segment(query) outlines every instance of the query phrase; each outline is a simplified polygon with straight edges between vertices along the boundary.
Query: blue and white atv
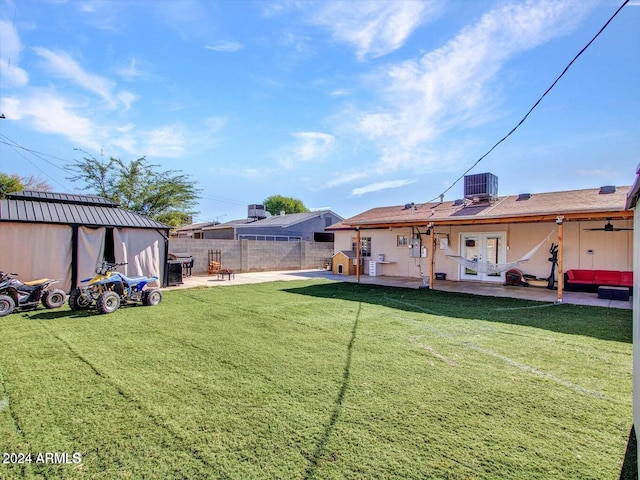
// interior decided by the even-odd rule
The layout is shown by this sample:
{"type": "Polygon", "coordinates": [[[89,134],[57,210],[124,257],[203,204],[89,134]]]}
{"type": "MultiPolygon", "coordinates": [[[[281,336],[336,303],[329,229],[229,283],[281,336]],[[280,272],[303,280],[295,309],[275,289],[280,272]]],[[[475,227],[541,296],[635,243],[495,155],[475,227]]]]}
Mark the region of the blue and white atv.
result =
{"type": "Polygon", "coordinates": [[[156,306],[162,301],[162,294],[159,288],[146,288],[148,283],[157,282],[158,277],[133,276],[129,277],[115,270],[118,266],[127,265],[123,263],[116,264],[104,262],[96,269],[96,277],[81,280],[88,285],[72,290],[69,296],[69,305],[72,310],[86,310],[95,304],[97,311],[104,314],[114,312],[123,304],[130,302],[141,303],[146,306],[156,306]]]}

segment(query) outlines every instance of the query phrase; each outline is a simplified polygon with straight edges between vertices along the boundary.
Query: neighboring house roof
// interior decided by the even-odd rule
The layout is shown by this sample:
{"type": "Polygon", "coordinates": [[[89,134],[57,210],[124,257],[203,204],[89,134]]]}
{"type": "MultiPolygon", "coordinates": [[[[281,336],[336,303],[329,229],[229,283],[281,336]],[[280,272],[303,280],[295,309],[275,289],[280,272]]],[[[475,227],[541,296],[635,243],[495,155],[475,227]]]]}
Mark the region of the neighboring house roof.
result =
{"type": "Polygon", "coordinates": [[[219,223],[217,222],[203,222],[201,223],[196,223],[184,226],[176,229],[175,231],[176,233],[181,232],[186,232],[199,231],[212,226],[219,225],[219,223]]]}
{"type": "Polygon", "coordinates": [[[554,221],[557,215],[563,215],[565,220],[579,220],[600,219],[610,217],[614,219],[631,218],[632,214],[626,209],[626,197],[630,187],[620,187],[600,188],[498,197],[494,202],[479,203],[452,201],[417,204],[413,207],[409,205],[374,208],[340,222],[327,228],[327,230],[350,230],[356,227],[381,227],[390,225],[399,226],[424,225],[432,222],[442,225],[495,223],[508,222],[554,221]]]}
{"type": "Polygon", "coordinates": [[[237,220],[232,220],[222,223],[206,227],[203,227],[203,231],[205,230],[209,231],[210,230],[220,230],[232,228],[238,225],[241,225],[246,223],[249,221],[246,219],[235,219],[237,220]]]}
{"type": "Polygon", "coordinates": [[[48,192],[24,191],[8,194],[6,199],[0,199],[0,221],[78,225],[93,226],[147,228],[169,230],[169,226],[132,212],[127,211],[121,208],[116,204],[104,198],[90,195],[77,195],[48,192]]]}
{"type": "Polygon", "coordinates": [[[337,218],[341,219],[343,218],[329,210],[320,210],[318,211],[271,216],[257,220],[241,219],[243,220],[233,220],[216,226],[205,228],[206,230],[223,229],[233,227],[251,228],[264,227],[274,227],[287,228],[306,221],[320,216],[329,213],[337,218]]]}

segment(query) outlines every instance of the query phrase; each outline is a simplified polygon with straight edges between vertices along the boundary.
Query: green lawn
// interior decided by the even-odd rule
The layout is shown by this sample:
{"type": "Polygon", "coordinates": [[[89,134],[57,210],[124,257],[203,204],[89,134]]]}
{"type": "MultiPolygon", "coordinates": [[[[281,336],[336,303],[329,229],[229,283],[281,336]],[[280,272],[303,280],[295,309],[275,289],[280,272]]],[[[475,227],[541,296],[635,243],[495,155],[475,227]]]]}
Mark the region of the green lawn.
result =
{"type": "Polygon", "coordinates": [[[315,280],[200,289],[166,291],[160,307],[125,307],[110,315],[59,310],[19,313],[0,319],[0,452],[31,453],[31,463],[0,465],[0,478],[157,479],[358,479],[618,479],[631,426],[632,320],[630,311],[543,303],[315,280]],[[38,453],[69,454],[68,463],[55,464],[36,462],[38,453]]]}

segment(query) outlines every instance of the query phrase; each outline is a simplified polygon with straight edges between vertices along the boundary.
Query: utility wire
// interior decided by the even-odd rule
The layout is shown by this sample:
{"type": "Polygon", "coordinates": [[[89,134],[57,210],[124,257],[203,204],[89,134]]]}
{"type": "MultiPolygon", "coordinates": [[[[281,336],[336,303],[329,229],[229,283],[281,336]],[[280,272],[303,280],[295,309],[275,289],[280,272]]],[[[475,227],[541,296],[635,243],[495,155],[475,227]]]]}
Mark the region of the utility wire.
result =
{"type": "Polygon", "coordinates": [[[439,195],[425,203],[430,203],[440,198],[458,183],[468,173],[474,168],[496,148],[517,130],[521,126],[536,107],[540,104],[543,99],[554,87],[565,74],[573,64],[590,46],[601,34],[629,1],[625,0],[622,4],[601,28],[596,34],[579,52],[567,65],[562,72],[548,88],[538,99],[525,115],[522,118],[509,132],[496,143],[483,155],[477,160],[445,190],[439,195]]]}
{"type": "Polygon", "coordinates": [[[52,158],[58,160],[65,162],[66,160],[43,152],[39,152],[23,146],[11,139],[5,135],[0,133],[0,137],[3,137],[0,140],[0,144],[4,144],[10,147],[15,150],[19,149],[28,152],[37,157],[56,168],[61,170],[66,171],[65,168],[58,165],[50,161],[42,156],[47,156],[52,158]]]}
{"type": "MultiPolygon", "coordinates": [[[[42,155],[49,155],[39,152],[37,152],[28,148],[24,147],[0,133],[0,143],[8,146],[11,148],[28,163],[41,172],[46,177],[53,182],[62,187],[64,191],[69,191],[68,187],[58,181],[50,175],[38,165],[25,156],[21,150],[23,150],[39,158],[49,164],[59,169],[64,171],[64,168],[61,167],[43,157],[42,155]]],[[[57,158],[61,160],[63,159],[57,158]]]]}

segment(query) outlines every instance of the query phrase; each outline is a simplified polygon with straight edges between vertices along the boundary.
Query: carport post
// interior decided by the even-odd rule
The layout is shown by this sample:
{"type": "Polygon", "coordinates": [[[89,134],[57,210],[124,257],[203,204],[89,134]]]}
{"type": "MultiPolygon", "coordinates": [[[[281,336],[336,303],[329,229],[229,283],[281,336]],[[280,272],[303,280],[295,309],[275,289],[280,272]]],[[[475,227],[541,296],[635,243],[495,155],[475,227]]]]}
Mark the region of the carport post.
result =
{"type": "Polygon", "coordinates": [[[76,224],[71,225],[72,231],[72,247],[71,270],[71,290],[75,289],[78,283],[78,236],[79,226],[76,224]]]}

